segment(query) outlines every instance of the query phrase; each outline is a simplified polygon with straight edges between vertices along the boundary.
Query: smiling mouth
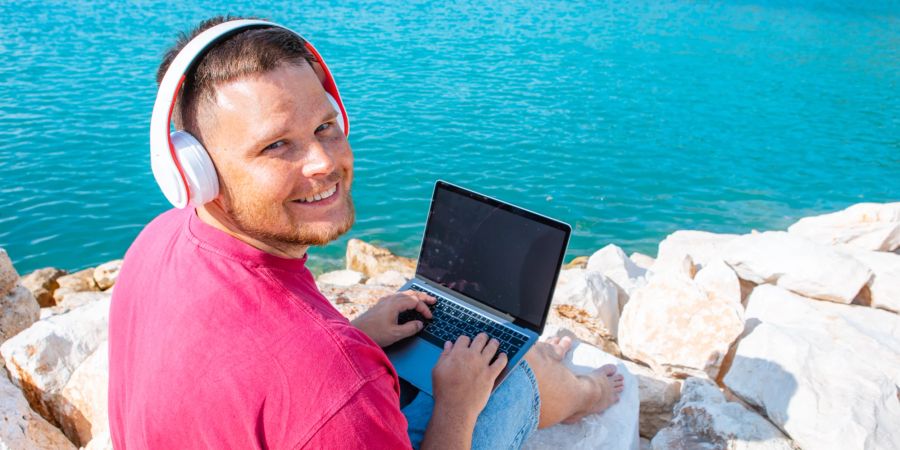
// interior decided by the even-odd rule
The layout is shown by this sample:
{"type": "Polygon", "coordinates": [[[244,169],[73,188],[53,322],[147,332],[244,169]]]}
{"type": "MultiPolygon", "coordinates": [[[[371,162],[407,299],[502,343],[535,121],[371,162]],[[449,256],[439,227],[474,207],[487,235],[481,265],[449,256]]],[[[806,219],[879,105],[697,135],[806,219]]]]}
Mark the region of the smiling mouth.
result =
{"type": "Polygon", "coordinates": [[[330,188],[316,194],[312,196],[300,199],[294,200],[294,202],[299,203],[313,203],[328,199],[335,195],[339,186],[336,184],[330,188]]]}

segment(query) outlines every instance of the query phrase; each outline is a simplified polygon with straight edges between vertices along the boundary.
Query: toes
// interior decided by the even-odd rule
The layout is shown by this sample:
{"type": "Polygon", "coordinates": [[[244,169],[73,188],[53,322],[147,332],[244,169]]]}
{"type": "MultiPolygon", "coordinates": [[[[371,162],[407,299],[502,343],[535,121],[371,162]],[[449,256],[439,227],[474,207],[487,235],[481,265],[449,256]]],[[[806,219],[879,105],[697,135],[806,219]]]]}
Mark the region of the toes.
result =
{"type": "Polygon", "coordinates": [[[613,381],[616,382],[620,382],[624,380],[624,376],[621,374],[616,374],[611,377],[612,382],[613,381]]]}
{"type": "Polygon", "coordinates": [[[568,351],[571,347],[573,343],[572,339],[568,336],[564,336],[558,341],[560,346],[564,349],[565,352],[569,352],[568,351]]]}
{"type": "Polygon", "coordinates": [[[600,372],[608,377],[614,375],[616,372],[616,366],[611,364],[608,364],[603,366],[598,369],[600,372]]]}

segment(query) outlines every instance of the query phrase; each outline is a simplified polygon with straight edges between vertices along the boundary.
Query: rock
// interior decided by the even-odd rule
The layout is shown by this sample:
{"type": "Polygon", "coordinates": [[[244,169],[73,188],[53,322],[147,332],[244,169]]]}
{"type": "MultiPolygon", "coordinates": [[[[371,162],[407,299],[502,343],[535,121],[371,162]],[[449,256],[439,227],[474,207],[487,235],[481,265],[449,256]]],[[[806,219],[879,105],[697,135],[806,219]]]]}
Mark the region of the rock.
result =
{"type": "Polygon", "coordinates": [[[891,251],[900,248],[900,202],[883,204],[871,203],[859,203],[839,212],[804,218],[787,228],[789,233],[807,238],[825,244],[845,244],[862,250],[891,251]]]}
{"type": "MultiPolygon", "coordinates": [[[[13,382],[22,389],[32,408],[52,423],[60,424],[64,419],[60,393],[69,380],[72,374],[84,360],[88,358],[107,337],[109,302],[93,302],[64,314],[58,315],[36,322],[30,327],[0,345],[0,351],[13,382]]],[[[77,436],[68,436],[74,440],[77,436]]]]}
{"type": "Polygon", "coordinates": [[[353,303],[343,303],[335,305],[335,308],[346,318],[351,321],[367,311],[371,305],[365,305],[353,303]]]}
{"type": "Polygon", "coordinates": [[[108,428],[101,432],[94,437],[82,450],[113,450],[113,446],[111,440],[111,436],[108,428]]]}
{"type": "Polygon", "coordinates": [[[367,277],[371,277],[389,270],[395,270],[401,273],[404,277],[411,278],[415,275],[416,262],[412,259],[393,255],[389,250],[366,243],[358,239],[350,239],[347,244],[346,259],[346,269],[355,270],[362,273],[367,277]]]}
{"type": "MultiPolygon", "coordinates": [[[[732,234],[718,234],[704,231],[684,230],[679,230],[666,237],[659,245],[657,259],[654,265],[658,264],[662,267],[671,265],[671,259],[680,264],[685,255],[689,255],[692,262],[702,267],[709,261],[713,259],[722,259],[722,249],[729,242],[739,236],[732,234]]],[[[654,267],[653,272],[657,271],[654,267]]]]}
{"type": "Polygon", "coordinates": [[[62,303],[67,295],[78,292],[88,292],[93,291],[95,292],[100,290],[94,281],[93,274],[94,269],[91,268],[60,277],[56,280],[60,287],[55,290],[53,294],[56,304],[62,303]]]}
{"type": "Polygon", "coordinates": [[[410,280],[399,272],[394,270],[389,270],[373,277],[366,281],[366,285],[375,285],[388,287],[392,289],[398,289],[408,282],[410,280]]]}
{"type": "Polygon", "coordinates": [[[746,312],[749,332],[740,342],[732,365],[723,382],[735,395],[764,412],[772,422],[787,433],[803,449],[877,449],[900,448],[900,398],[897,393],[900,382],[900,316],[877,309],[815,301],[771,285],[760,285],[750,294],[746,312]]]}
{"type": "Polygon", "coordinates": [[[648,255],[641,253],[637,252],[633,252],[629,257],[638,267],[649,270],[655,262],[656,259],[648,255]]]}
{"type": "Polygon", "coordinates": [[[106,290],[113,286],[118,277],[123,260],[119,259],[112,261],[100,265],[95,268],[93,272],[93,278],[97,286],[101,290],[106,290]]]}
{"type": "Polygon", "coordinates": [[[791,441],[777,428],[760,416],[737,403],[727,402],[723,393],[710,381],[697,378],[687,378],[682,389],[682,397],[674,411],[676,415],[673,423],[659,432],[652,440],[652,449],[662,450],[681,449],[687,450],[702,449],[784,450],[794,450],[791,441]]]}
{"type": "MultiPolygon", "coordinates": [[[[639,404],[637,383],[634,377],[621,361],[587,344],[575,341],[565,360],[566,365],[577,373],[587,373],[605,364],[616,364],[620,373],[624,375],[624,389],[617,403],[601,414],[591,415],[572,425],[561,424],[534,432],[525,442],[523,449],[545,449],[550,448],[573,449],[584,449],[637,450],[639,445],[638,428],[638,412],[639,404]]],[[[553,336],[556,330],[546,327],[544,337],[553,336]]]]}
{"type": "Polygon", "coordinates": [[[590,320],[608,330],[613,336],[617,333],[619,317],[619,311],[618,292],[615,284],[598,272],[582,269],[571,269],[560,272],[552,301],[552,305],[571,305],[586,312],[590,320]]]}
{"type": "Polygon", "coordinates": [[[853,301],[863,286],[867,284],[872,274],[870,270],[854,259],[840,253],[833,248],[784,232],[764,232],[764,233],[745,235],[730,242],[725,251],[725,260],[741,278],[758,284],[771,283],[808,297],[847,304],[853,301]]]}
{"type": "Polygon", "coordinates": [[[645,438],[641,437],[639,441],[639,449],[642,450],[652,450],[652,446],[650,440],[645,438]]]}
{"type": "Polygon", "coordinates": [[[587,270],[600,272],[607,278],[615,283],[618,290],[618,297],[620,310],[625,305],[631,292],[637,287],[646,283],[644,277],[647,270],[639,267],[627,257],[623,250],[616,245],[610,244],[592,254],[587,264],[587,270]]]}
{"type": "Polygon", "coordinates": [[[589,257],[585,256],[578,256],[568,263],[564,264],[562,268],[563,270],[579,268],[584,269],[587,265],[589,257]]]}
{"type": "Polygon", "coordinates": [[[108,429],[108,374],[109,370],[107,342],[101,342],[97,348],[74,372],[60,394],[60,409],[59,414],[61,426],[67,436],[76,436],[78,445],[85,445],[94,438],[108,429]]]}
{"type": "Polygon", "coordinates": [[[860,250],[847,246],[838,246],[839,251],[848,254],[865,265],[874,274],[868,283],[870,306],[900,313],[900,254],[885,252],[860,250]]]}
{"type": "Polygon", "coordinates": [[[30,291],[21,285],[17,285],[12,291],[0,297],[0,344],[26,329],[39,319],[40,313],[40,308],[30,291]]]}
{"type": "Polygon", "coordinates": [[[336,305],[351,303],[367,305],[372,305],[378,302],[382,298],[397,292],[393,289],[376,285],[363,285],[337,286],[324,284],[319,286],[320,290],[330,302],[336,305]]]}
{"type": "Polygon", "coordinates": [[[695,281],[699,287],[705,291],[710,299],[740,304],[742,300],[742,296],[741,283],[735,272],[726,264],[721,260],[712,260],[708,264],[699,271],[695,277],[695,281]]]}
{"type": "Polygon", "coordinates": [[[688,253],[680,255],[657,259],[649,271],[648,278],[659,276],[679,276],[691,279],[697,274],[698,266],[694,264],[692,257],[688,253]]]}
{"type": "Polygon", "coordinates": [[[672,420],[674,407],[681,397],[681,380],[668,378],[655,373],[649,368],[630,362],[625,361],[625,365],[637,380],[640,400],[640,413],[639,428],[641,436],[651,438],[656,435],[658,431],[664,427],[672,420]]]}
{"type": "Polygon", "coordinates": [[[43,450],[72,449],[76,448],[65,436],[62,432],[33,411],[19,389],[14,386],[6,376],[0,376],[0,449],[30,449],[43,450]]]}
{"type": "Polygon", "coordinates": [[[362,273],[351,270],[338,270],[325,273],[319,276],[316,281],[319,283],[332,284],[330,285],[345,287],[355,285],[361,283],[364,277],[362,273]]]}
{"type": "Polygon", "coordinates": [[[657,372],[674,376],[697,375],[704,372],[711,378],[715,379],[730,345],[742,332],[744,328],[742,309],[740,304],[709,297],[694,281],[683,276],[654,276],[647,285],[634,291],[622,314],[618,335],[623,354],[632,359],[646,363],[657,372]]]}
{"type": "Polygon", "coordinates": [[[57,279],[66,274],[65,270],[49,267],[48,268],[38,269],[22,278],[21,281],[22,285],[29,289],[37,300],[38,304],[42,307],[50,307],[56,304],[53,294],[59,286],[57,279]]]}
{"type": "Polygon", "coordinates": [[[0,296],[5,295],[14,289],[19,280],[19,276],[12,263],[12,262],[5,249],[0,248],[0,296]]]}
{"type": "Polygon", "coordinates": [[[41,308],[40,312],[41,320],[57,315],[66,313],[73,310],[90,303],[102,301],[109,302],[112,294],[111,290],[100,292],[78,292],[67,295],[63,303],[52,307],[45,308],[41,308]]]}
{"type": "Polygon", "coordinates": [[[621,357],[621,352],[615,340],[615,336],[611,335],[607,329],[600,325],[585,311],[570,305],[557,305],[551,307],[546,324],[547,327],[552,326],[569,331],[573,337],[599,348],[605,352],[617,357],[621,357]]]}

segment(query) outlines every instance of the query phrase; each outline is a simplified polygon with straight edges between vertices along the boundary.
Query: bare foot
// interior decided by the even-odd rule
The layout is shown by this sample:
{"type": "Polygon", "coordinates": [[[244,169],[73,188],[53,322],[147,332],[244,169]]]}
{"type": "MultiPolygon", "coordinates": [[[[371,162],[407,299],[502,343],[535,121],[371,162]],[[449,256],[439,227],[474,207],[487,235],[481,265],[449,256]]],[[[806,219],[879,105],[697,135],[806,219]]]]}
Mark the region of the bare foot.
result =
{"type": "Polygon", "coordinates": [[[618,373],[615,365],[607,364],[586,375],[582,375],[578,376],[579,380],[583,382],[587,387],[586,404],[581,410],[563,421],[563,423],[570,424],[575,423],[590,414],[601,413],[619,401],[620,394],[624,387],[624,377],[618,373]]]}
{"type": "Polygon", "coordinates": [[[567,336],[561,337],[555,336],[548,339],[544,342],[549,346],[551,356],[558,361],[562,361],[572,346],[572,339],[567,336]]]}

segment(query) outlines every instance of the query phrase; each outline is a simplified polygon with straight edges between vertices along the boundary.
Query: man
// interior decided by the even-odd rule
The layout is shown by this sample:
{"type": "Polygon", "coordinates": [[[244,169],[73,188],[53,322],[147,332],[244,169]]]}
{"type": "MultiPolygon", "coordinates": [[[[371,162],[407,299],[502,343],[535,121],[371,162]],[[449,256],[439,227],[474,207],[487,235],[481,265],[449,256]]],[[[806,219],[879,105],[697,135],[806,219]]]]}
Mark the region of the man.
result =
{"type": "MultiPolygon", "coordinates": [[[[218,197],[201,207],[167,211],[148,224],[127,253],[111,304],[109,417],[115,448],[490,448],[519,446],[535,427],[576,420],[609,407],[622,391],[622,377],[609,365],[588,376],[575,376],[560,363],[570,344],[568,340],[536,345],[493,396],[490,389],[507,360],[502,354],[491,364],[498,343],[484,335],[448,342],[434,372],[434,399],[422,393],[401,410],[397,375],[381,348],[420,331],[422,322],[397,323],[399,312],[414,308],[429,318],[432,298],[408,290],[383,299],[351,324],[322,297],[305,265],[309,245],[325,245],[350,229],[355,217],[352,203],[353,155],[323,89],[317,61],[294,33],[276,27],[243,31],[216,43],[187,77],[175,116],[176,124],[200,140],[215,165],[220,187],[218,197]]],[[[157,79],[161,79],[172,59],[191,37],[183,35],[161,64],[157,79]]],[[[226,20],[217,18],[202,23],[190,36],[226,20]]]]}

